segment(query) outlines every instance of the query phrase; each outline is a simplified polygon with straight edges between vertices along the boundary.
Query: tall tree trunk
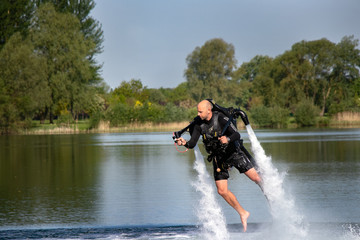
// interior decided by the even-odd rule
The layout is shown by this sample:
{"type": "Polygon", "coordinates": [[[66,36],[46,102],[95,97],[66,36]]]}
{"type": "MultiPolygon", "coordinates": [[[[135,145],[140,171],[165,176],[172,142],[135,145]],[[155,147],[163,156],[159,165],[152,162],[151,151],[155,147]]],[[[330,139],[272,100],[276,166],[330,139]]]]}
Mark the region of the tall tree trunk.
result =
{"type": "Polygon", "coordinates": [[[49,112],[50,110],[49,117],[50,124],[54,124],[54,115],[53,115],[51,107],[50,108],[50,109],[49,112]]]}
{"type": "Polygon", "coordinates": [[[41,113],[40,118],[40,124],[44,124],[48,113],[48,109],[49,111],[48,107],[45,107],[44,111],[41,113]]]}
{"type": "Polygon", "coordinates": [[[324,116],[326,105],[326,103],[330,93],[331,87],[329,87],[325,95],[325,92],[324,94],[323,101],[323,105],[321,111],[320,116],[324,116]]]}

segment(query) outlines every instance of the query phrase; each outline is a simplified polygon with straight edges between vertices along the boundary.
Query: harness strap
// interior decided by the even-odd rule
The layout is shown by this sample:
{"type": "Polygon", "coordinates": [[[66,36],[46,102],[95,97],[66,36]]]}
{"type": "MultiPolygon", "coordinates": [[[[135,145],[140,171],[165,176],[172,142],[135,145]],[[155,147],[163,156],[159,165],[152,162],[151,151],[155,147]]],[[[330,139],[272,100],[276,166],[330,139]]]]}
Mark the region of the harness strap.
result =
{"type": "MultiPolygon", "coordinates": [[[[214,132],[214,137],[218,137],[220,132],[221,132],[221,129],[219,129],[218,112],[214,110],[212,120],[214,132]]],[[[200,125],[200,127],[202,131],[202,135],[204,140],[207,140],[206,133],[210,134],[212,133],[208,132],[208,128],[207,128],[205,123],[204,123],[200,125]]]]}

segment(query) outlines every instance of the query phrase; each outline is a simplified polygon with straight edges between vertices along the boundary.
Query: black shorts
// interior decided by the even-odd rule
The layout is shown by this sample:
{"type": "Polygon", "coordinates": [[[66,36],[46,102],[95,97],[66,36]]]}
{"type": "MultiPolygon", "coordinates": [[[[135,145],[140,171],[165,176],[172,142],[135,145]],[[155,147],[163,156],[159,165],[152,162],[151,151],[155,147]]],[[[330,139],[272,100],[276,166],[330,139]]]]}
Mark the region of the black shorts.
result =
{"type": "Polygon", "coordinates": [[[246,155],[246,154],[241,151],[233,153],[229,158],[228,158],[224,160],[218,157],[216,159],[213,159],[214,176],[215,180],[215,181],[220,180],[225,180],[229,178],[229,174],[228,170],[232,167],[235,167],[240,173],[244,173],[254,167],[254,166],[251,161],[246,155]],[[220,169],[220,172],[217,171],[217,169],[220,169]]]}

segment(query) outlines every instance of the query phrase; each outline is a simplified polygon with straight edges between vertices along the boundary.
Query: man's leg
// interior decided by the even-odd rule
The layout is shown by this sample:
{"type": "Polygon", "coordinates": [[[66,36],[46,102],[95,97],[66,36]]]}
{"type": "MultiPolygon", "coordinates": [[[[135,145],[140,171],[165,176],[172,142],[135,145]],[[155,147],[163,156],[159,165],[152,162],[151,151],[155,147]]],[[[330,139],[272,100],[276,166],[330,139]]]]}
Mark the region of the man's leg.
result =
{"type": "Polygon", "coordinates": [[[247,227],[247,220],[250,214],[250,213],[245,210],[239,203],[235,195],[229,190],[228,189],[228,181],[226,180],[217,180],[216,183],[217,190],[220,196],[221,195],[226,201],[226,202],[236,210],[240,216],[242,224],[243,224],[244,232],[246,231],[247,227]]]}
{"type": "Polygon", "coordinates": [[[252,168],[250,169],[244,173],[247,177],[259,185],[261,184],[261,178],[255,169],[256,168],[252,168]]]}
{"type": "Polygon", "coordinates": [[[269,200],[264,191],[262,183],[262,179],[261,178],[257,172],[254,168],[252,168],[245,172],[245,174],[246,176],[257,184],[258,184],[258,185],[263,193],[269,204],[269,200]]]}

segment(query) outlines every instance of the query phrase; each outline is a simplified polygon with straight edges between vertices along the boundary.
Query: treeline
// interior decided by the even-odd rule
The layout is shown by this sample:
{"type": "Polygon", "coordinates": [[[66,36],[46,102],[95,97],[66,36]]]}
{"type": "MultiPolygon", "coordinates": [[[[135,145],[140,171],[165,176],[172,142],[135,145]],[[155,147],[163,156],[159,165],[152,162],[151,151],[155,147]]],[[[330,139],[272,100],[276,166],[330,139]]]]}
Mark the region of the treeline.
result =
{"type": "Polygon", "coordinates": [[[172,89],[148,89],[142,85],[140,80],[132,80],[128,82],[123,82],[120,86],[110,93],[109,106],[97,119],[108,121],[113,126],[135,122],[166,122],[190,120],[196,115],[196,103],[205,98],[212,98],[221,105],[239,107],[246,111],[253,122],[262,127],[287,127],[291,118],[297,126],[328,125],[330,117],[340,112],[360,112],[360,52],[358,48],[358,40],[351,36],[346,36],[337,44],[325,39],[295,43],[291,49],[274,58],[266,56],[256,56],[248,62],[243,63],[240,67],[236,67],[235,51],[233,45],[228,43],[221,39],[211,39],[202,46],[196,48],[186,57],[187,67],[184,74],[187,81],[172,89]]]}
{"type": "Polygon", "coordinates": [[[95,5],[93,0],[78,1],[56,0],[22,0],[18,1],[2,0],[0,7],[1,24],[0,33],[0,132],[4,133],[16,131],[18,129],[31,127],[33,119],[37,119],[43,122],[47,119],[53,124],[55,118],[68,118],[77,119],[81,116],[90,115],[103,105],[102,98],[97,96],[104,93],[103,82],[99,74],[101,67],[95,60],[95,55],[102,51],[103,34],[100,24],[89,15],[95,5]]]}
{"type": "Polygon", "coordinates": [[[343,111],[360,111],[360,80],[359,76],[360,58],[360,52],[358,48],[359,41],[351,36],[346,36],[338,43],[333,43],[326,39],[311,41],[302,41],[294,44],[291,49],[274,58],[266,56],[256,56],[248,62],[242,64],[239,68],[235,67],[236,59],[234,59],[234,47],[220,39],[214,39],[207,42],[202,47],[198,47],[187,59],[188,67],[185,74],[188,83],[191,96],[197,101],[207,96],[211,96],[224,104],[240,106],[249,111],[253,119],[259,126],[281,127],[287,125],[290,116],[294,116],[297,124],[301,126],[310,126],[316,124],[317,116],[330,116],[343,111]]]}
{"type": "Polygon", "coordinates": [[[285,127],[292,118],[299,126],[309,126],[317,124],[319,120],[326,126],[326,117],[345,111],[360,112],[360,78],[359,74],[360,60],[359,41],[351,36],[345,36],[338,44],[325,39],[310,41],[302,41],[294,44],[291,49],[276,57],[256,56],[238,67],[233,45],[217,38],[205,42],[203,46],[197,47],[186,58],[187,68],[184,72],[185,81],[175,88],[148,89],[138,78],[123,82],[116,88],[110,90],[100,77],[101,65],[95,61],[96,54],[102,51],[103,34],[100,24],[88,14],[96,6],[92,0],[82,1],[52,0],[26,0],[16,1],[4,0],[0,6],[1,21],[0,36],[0,133],[9,133],[33,127],[34,121],[57,123],[71,123],[81,119],[88,119],[92,128],[96,128],[100,122],[105,122],[114,127],[135,123],[152,122],[156,123],[188,121],[196,116],[196,103],[203,99],[212,98],[221,105],[239,107],[246,111],[253,122],[260,126],[269,127],[285,127]]]}

